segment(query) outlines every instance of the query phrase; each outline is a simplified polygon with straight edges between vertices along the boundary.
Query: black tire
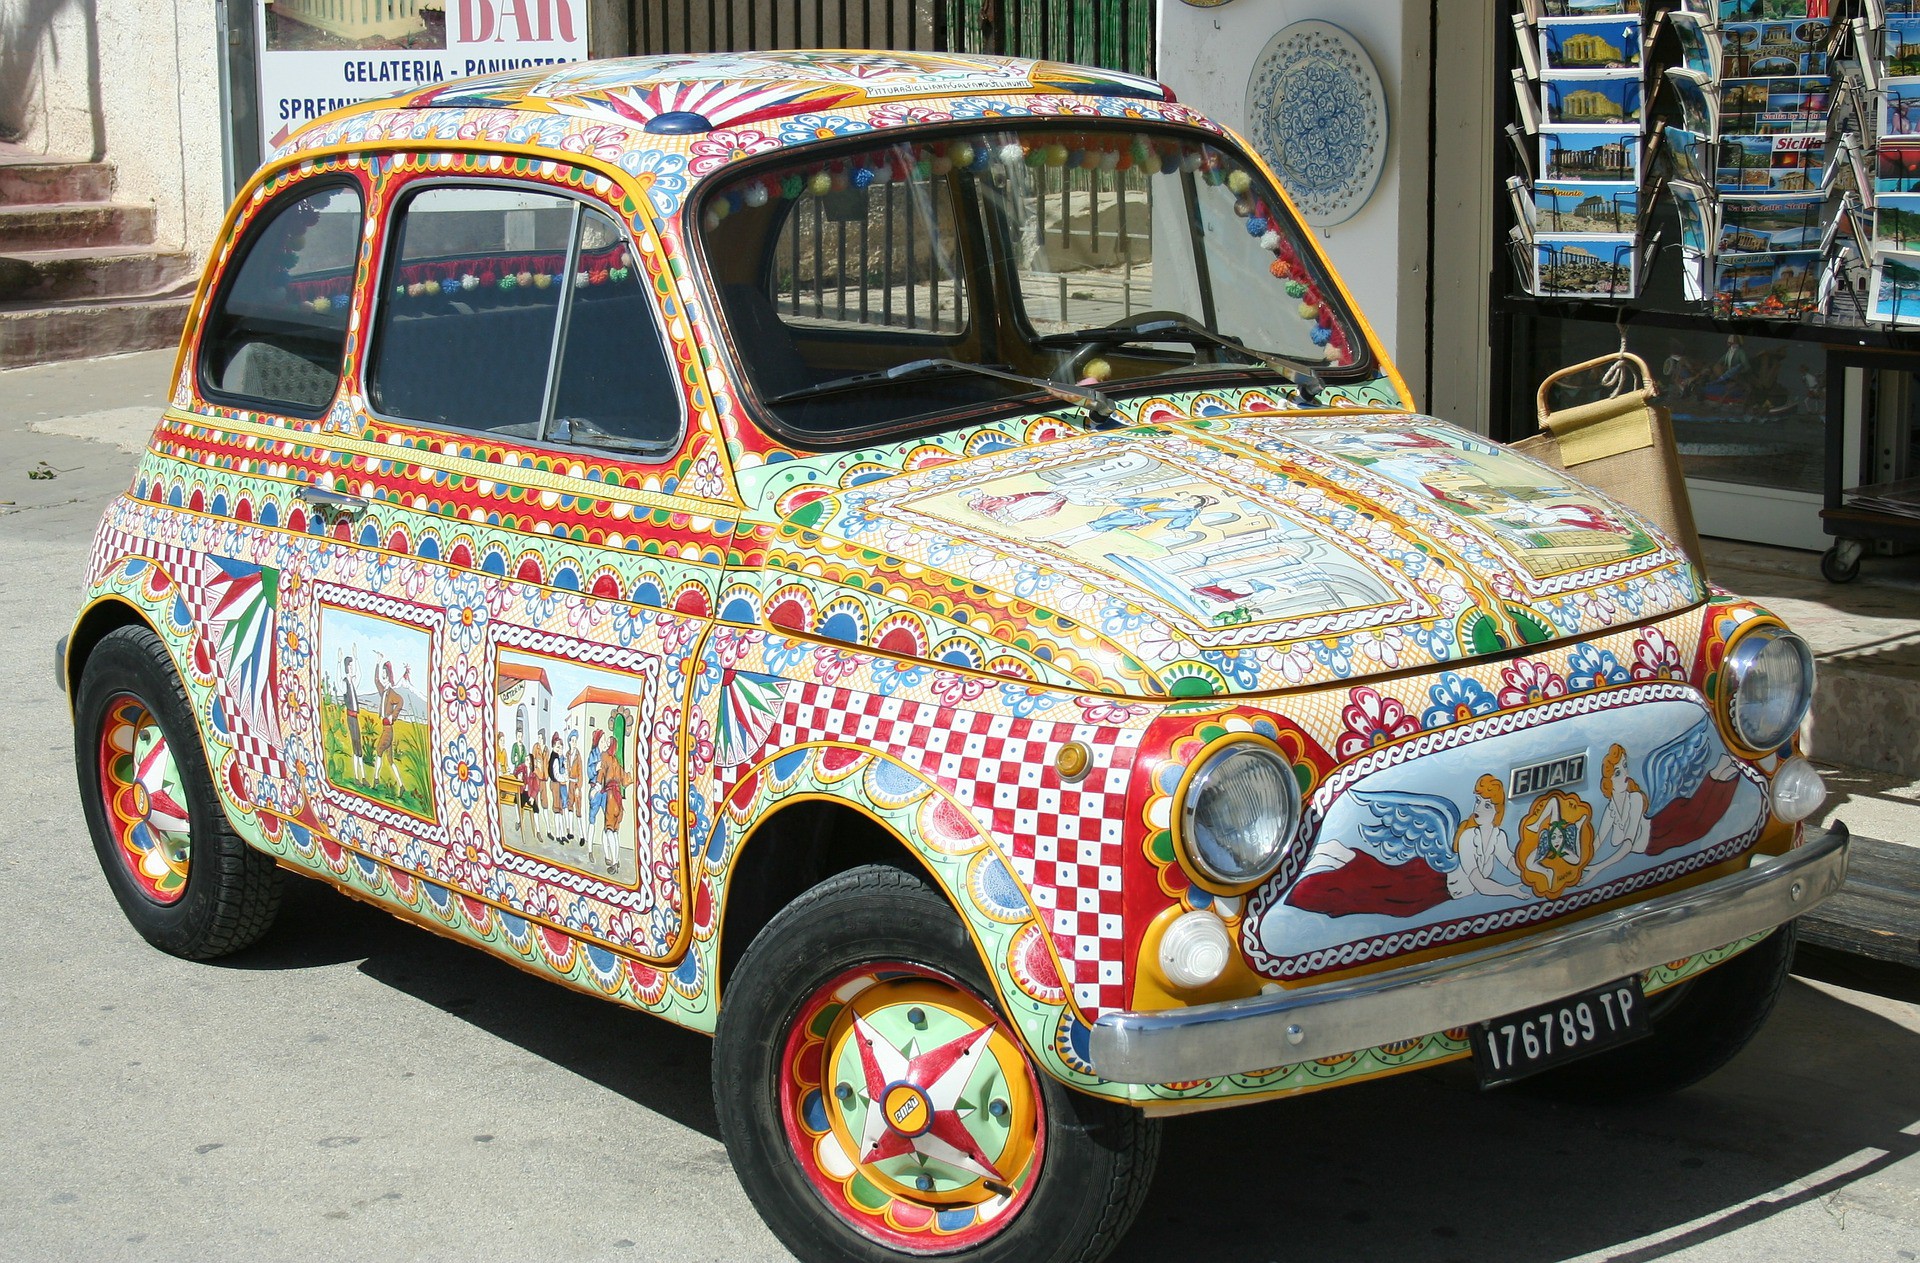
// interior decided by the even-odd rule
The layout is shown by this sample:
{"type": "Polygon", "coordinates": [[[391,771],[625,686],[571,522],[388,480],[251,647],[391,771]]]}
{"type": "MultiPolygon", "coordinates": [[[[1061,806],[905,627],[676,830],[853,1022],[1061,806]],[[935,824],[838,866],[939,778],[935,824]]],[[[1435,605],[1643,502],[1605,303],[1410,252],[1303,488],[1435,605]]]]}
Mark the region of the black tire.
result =
{"type": "MultiPolygon", "coordinates": [[[[918,1256],[863,1234],[830,1205],[801,1168],[780,1117],[779,1062],[791,1027],[810,995],[849,969],[880,961],[902,961],[940,972],[963,983],[1003,1021],[978,954],[955,911],[916,875],[877,864],[853,869],[816,886],[777,915],[752,942],[727,988],[718,1023],[713,1079],[719,1127],[737,1174],[765,1223],[789,1250],[806,1263],[891,1263],[918,1256]]],[[[1107,1255],[1132,1225],[1151,1182],[1160,1146],[1160,1125],[1134,1108],[1071,1091],[1036,1069],[1046,1128],[1045,1151],[1026,1202],[994,1236],[943,1257],[1006,1263],[1094,1263],[1107,1255]]]]}
{"type": "Polygon", "coordinates": [[[1789,922],[1769,937],[1721,965],[1648,999],[1653,1033],[1637,1041],[1522,1081],[1518,1086],[1530,1092],[1574,1101],[1619,1102],[1654,1098],[1688,1088],[1726,1065],[1755,1037],[1775,1007],[1787,977],[1797,938],[1797,923],[1789,922]]]}
{"type": "Polygon", "coordinates": [[[281,875],[272,858],[250,847],[232,831],[210,779],[198,728],[174,665],[157,636],[147,627],[117,628],[101,639],[86,660],[75,699],[75,763],[85,816],[101,868],[127,920],[155,948],[186,959],[207,960],[236,952],[256,942],[272,925],[281,901],[281,875]],[[184,890],[171,902],[156,901],[137,882],[109,823],[100,749],[110,708],[126,697],[137,701],[155,719],[171,750],[187,800],[191,843],[184,890]]]}

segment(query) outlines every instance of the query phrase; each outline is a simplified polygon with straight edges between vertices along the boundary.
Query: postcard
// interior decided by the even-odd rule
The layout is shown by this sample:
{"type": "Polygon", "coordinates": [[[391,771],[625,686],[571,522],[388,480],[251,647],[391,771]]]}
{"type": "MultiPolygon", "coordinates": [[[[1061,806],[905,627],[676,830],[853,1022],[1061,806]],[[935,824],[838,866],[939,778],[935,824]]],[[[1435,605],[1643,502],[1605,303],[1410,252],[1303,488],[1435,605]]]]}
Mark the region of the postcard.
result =
{"type": "Polygon", "coordinates": [[[1831,81],[1824,77],[1728,79],[1722,83],[1719,107],[1719,120],[1722,134],[1777,134],[1793,132],[1824,131],[1831,101],[1831,81]]]}
{"type": "Polygon", "coordinates": [[[1641,26],[1637,14],[1613,18],[1547,19],[1540,26],[1540,62],[1546,74],[1557,74],[1593,71],[1615,71],[1637,68],[1641,65],[1641,26]]]}
{"type": "Polygon", "coordinates": [[[1680,106],[1683,129],[1710,141],[1718,135],[1718,100],[1711,74],[1679,67],[1666,70],[1666,77],[1680,106]]]}
{"type": "Polygon", "coordinates": [[[1886,74],[1890,76],[1920,76],[1920,15],[1888,19],[1884,30],[1882,63],[1886,74]]]}
{"type": "Polygon", "coordinates": [[[1885,194],[1920,192],[1920,137],[1907,143],[1890,143],[1883,141],[1877,148],[1877,173],[1875,183],[1876,200],[1885,194]]]}
{"type": "Polygon", "coordinates": [[[1607,15],[1631,15],[1637,18],[1640,12],[1639,0],[1539,0],[1541,15],[1546,18],[1567,17],[1589,17],[1607,15]]]}
{"type": "Polygon", "coordinates": [[[1670,10],[1665,16],[1674,29],[1681,49],[1684,67],[1708,76],[1718,73],[1721,62],[1718,32],[1708,28],[1698,16],[1670,10]]]}
{"type": "Polygon", "coordinates": [[[1699,132],[1666,126],[1661,133],[1671,178],[1705,184],[1710,182],[1706,159],[1713,147],[1703,140],[1699,132]]]}
{"type": "Polygon", "coordinates": [[[1704,252],[1683,245],[1681,253],[1681,275],[1684,299],[1691,302],[1703,302],[1708,299],[1705,281],[1706,259],[1704,252]]]}
{"type": "Polygon", "coordinates": [[[1714,184],[1719,191],[1733,193],[1803,193],[1819,187],[1821,171],[1825,163],[1825,133],[1808,133],[1725,137],[1717,147],[1717,167],[1714,184]]]}
{"type": "Polygon", "coordinates": [[[1880,198],[1873,216],[1875,246],[1878,250],[1912,252],[1920,251],[1920,194],[1896,194],[1880,198]]]}
{"type": "Polygon", "coordinates": [[[1702,252],[1706,251],[1713,206],[1710,194],[1699,185],[1675,181],[1667,185],[1681,227],[1681,243],[1684,249],[1702,252]]]}
{"type": "Polygon", "coordinates": [[[1516,42],[1523,63],[1521,68],[1529,79],[1537,79],[1540,74],[1540,65],[1536,46],[1537,42],[1527,15],[1521,12],[1517,12],[1512,15],[1511,21],[1516,33],[1516,42]]]}
{"type": "Polygon", "coordinates": [[[1544,180],[1591,180],[1607,182],[1638,182],[1641,168],[1642,141],[1638,130],[1547,130],[1540,133],[1540,178],[1544,180]]]}
{"type": "Polygon", "coordinates": [[[1727,196],[1720,199],[1719,208],[1720,227],[1714,249],[1721,254],[1750,253],[1774,253],[1815,249],[1822,238],[1825,197],[1759,197],[1727,196]]]}
{"type": "Polygon", "coordinates": [[[1888,253],[1876,256],[1872,271],[1869,293],[1868,318],[1875,321],[1905,324],[1920,324],[1920,254],[1904,253],[1888,253]]]}
{"type": "Polygon", "coordinates": [[[1920,135],[1920,78],[1890,79],[1883,81],[1880,127],[1879,134],[1882,138],[1920,135]]]}
{"type": "Polygon", "coordinates": [[[1534,223],[1541,234],[1630,234],[1637,230],[1639,211],[1639,187],[1633,183],[1543,182],[1533,186],[1534,223]]]}
{"type": "Polygon", "coordinates": [[[1551,126],[1587,125],[1616,127],[1628,123],[1638,124],[1642,116],[1642,85],[1638,74],[1625,77],[1611,78],[1586,78],[1542,81],[1541,87],[1546,123],[1551,126]]]}
{"type": "Polygon", "coordinates": [[[1722,23],[1751,22],[1773,19],[1806,18],[1826,18],[1831,16],[1833,0],[1719,0],[1719,19],[1722,23]]]}
{"type": "Polygon", "coordinates": [[[1822,75],[1827,73],[1826,43],[1831,23],[1823,19],[1805,19],[1793,21],[1743,22],[1722,25],[1719,32],[1723,58],[1720,74],[1728,78],[1822,75]]]}
{"type": "Polygon", "coordinates": [[[1555,241],[1542,236],[1536,240],[1536,292],[1543,296],[1584,298],[1628,298],[1637,294],[1638,252],[1634,238],[1581,238],[1555,241]]]}
{"type": "Polygon", "coordinates": [[[1713,262],[1714,304],[1717,314],[1737,316],[1775,316],[1795,314],[1809,310],[1817,303],[1820,256],[1816,249],[1793,252],[1723,255],[1713,262]]]}

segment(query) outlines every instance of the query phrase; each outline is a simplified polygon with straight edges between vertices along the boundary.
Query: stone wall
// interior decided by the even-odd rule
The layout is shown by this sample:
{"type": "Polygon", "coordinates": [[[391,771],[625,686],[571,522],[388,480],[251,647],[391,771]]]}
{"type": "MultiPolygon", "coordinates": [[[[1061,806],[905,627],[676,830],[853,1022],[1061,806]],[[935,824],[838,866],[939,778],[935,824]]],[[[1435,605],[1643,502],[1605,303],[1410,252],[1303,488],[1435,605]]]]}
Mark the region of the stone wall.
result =
{"type": "Polygon", "coordinates": [[[116,201],[154,206],[157,239],[201,255],[212,241],[225,208],[222,186],[222,119],[214,3],[206,0],[0,0],[0,133],[28,151],[57,157],[108,161],[117,167],[116,201]]]}

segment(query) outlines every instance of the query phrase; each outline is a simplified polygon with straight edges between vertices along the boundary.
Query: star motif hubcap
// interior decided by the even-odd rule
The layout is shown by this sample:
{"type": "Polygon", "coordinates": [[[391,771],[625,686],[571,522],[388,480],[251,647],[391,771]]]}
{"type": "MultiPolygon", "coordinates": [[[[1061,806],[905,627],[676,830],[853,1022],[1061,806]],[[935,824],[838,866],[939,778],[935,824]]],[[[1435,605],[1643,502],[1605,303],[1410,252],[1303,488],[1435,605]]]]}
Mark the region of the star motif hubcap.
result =
{"type": "Polygon", "coordinates": [[[911,1153],[937,1161],[980,1178],[1004,1184],[1004,1175],[983,1153],[958,1112],[960,1092],[972,1078],[984,1045],[994,1030],[986,1026],[961,1035],[928,1052],[909,1057],[908,1051],[896,1047],[863,1017],[853,1018],[854,1038],[864,1073],[868,1106],[859,1146],[861,1162],[870,1164],[911,1153]]]}
{"type": "Polygon", "coordinates": [[[995,1235],[1017,1214],[1034,1186],[1044,1154],[1044,1115],[1037,1077],[1016,1037],[984,1000],[954,979],[917,965],[887,964],[849,970],[822,985],[805,1005],[789,1036],[782,1098],[788,1131],[804,1169],[826,1202],[865,1234],[896,1245],[949,1250],[995,1235]]]}

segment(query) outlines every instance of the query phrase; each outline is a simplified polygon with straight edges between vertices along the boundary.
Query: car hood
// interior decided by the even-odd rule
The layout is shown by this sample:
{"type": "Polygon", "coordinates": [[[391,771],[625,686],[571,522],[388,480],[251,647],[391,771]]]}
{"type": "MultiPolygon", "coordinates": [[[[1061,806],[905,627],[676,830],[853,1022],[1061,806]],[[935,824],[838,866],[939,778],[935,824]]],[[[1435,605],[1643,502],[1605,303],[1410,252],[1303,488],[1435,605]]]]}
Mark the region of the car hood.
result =
{"type": "Polygon", "coordinates": [[[784,513],[785,527],[805,549],[865,556],[876,575],[893,569],[918,579],[897,589],[921,614],[957,621],[1088,686],[1139,695],[1212,696],[1273,690],[1460,660],[1666,615],[1705,599],[1704,585],[1675,542],[1638,515],[1550,467],[1439,420],[1399,414],[1325,416],[1277,414],[1188,418],[1007,448],[845,486],[784,513]]]}

